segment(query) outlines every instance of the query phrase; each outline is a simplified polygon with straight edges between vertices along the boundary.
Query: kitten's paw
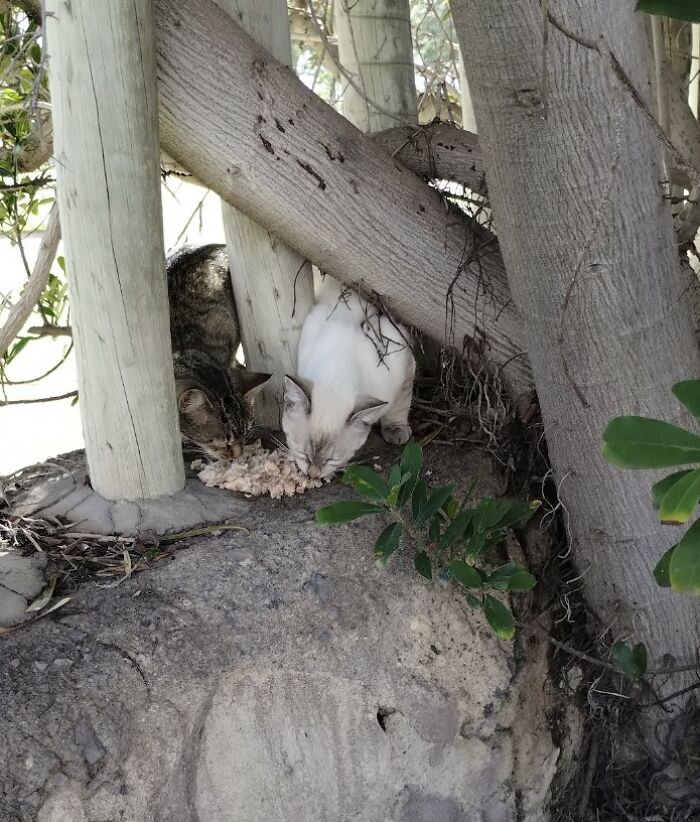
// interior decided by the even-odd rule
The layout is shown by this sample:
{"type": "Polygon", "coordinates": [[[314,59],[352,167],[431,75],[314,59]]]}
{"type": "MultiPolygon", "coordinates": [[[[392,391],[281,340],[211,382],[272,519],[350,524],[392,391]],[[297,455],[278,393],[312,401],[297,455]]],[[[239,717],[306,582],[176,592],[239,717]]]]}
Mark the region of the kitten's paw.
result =
{"type": "Polygon", "coordinates": [[[384,426],[381,426],[381,433],[384,440],[389,443],[400,445],[405,444],[410,439],[412,432],[409,425],[388,425],[384,426]]]}

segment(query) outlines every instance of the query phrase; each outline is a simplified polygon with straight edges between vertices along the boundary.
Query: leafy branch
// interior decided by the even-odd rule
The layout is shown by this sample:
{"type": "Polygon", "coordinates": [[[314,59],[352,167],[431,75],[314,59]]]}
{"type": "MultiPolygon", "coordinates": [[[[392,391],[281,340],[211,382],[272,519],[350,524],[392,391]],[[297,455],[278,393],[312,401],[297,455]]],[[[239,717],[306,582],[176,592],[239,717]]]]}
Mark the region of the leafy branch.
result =
{"type": "Polygon", "coordinates": [[[510,562],[488,570],[483,565],[485,555],[502,542],[510,529],[527,521],[540,505],[539,501],[527,503],[486,498],[468,508],[473,486],[460,502],[454,495],[455,485],[449,485],[431,489],[422,477],[423,453],[420,445],[413,440],[405,448],[398,464],[391,466],[386,479],[367,466],[352,466],[344,473],[343,482],[353,487],[364,499],[338,502],[316,511],[316,520],[323,525],[344,523],[369,515],[384,514],[390,521],[375,541],[374,552],[379,567],[385,567],[394,553],[403,545],[414,550],[414,566],[419,574],[430,581],[436,578],[445,584],[455,583],[463,593],[470,606],[481,609],[496,634],[503,639],[511,639],[515,629],[512,611],[495,593],[528,591],[536,584],[534,576],[518,563],[510,562]]]}
{"type": "MultiPolygon", "coordinates": [[[[603,434],[603,456],[613,464],[626,469],[653,469],[675,467],[700,463],[700,435],[664,421],[638,416],[620,416],[610,421],[603,434]]],[[[673,472],[651,487],[651,500],[661,523],[674,525],[686,523],[694,513],[700,501],[700,467],[673,472]]],[[[657,584],[678,591],[700,593],[700,520],[689,527],[681,539],[662,556],[653,572],[657,584]]],[[[693,417],[700,420],[700,380],[690,380],[675,384],[672,392],[693,417]]]]}

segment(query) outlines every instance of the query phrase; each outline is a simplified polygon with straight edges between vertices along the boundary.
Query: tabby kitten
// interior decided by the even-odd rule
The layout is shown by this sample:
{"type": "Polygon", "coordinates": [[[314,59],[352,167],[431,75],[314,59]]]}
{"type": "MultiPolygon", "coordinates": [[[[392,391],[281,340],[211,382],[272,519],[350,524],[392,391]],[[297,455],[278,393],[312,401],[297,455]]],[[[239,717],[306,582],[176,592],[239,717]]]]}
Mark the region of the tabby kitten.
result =
{"type": "Polygon", "coordinates": [[[195,248],[183,248],[169,257],[166,264],[170,312],[170,326],[180,426],[183,439],[193,442],[209,454],[219,459],[230,459],[240,455],[242,446],[253,427],[252,392],[268,380],[271,375],[253,372],[235,364],[235,354],[240,342],[240,336],[225,246],[213,244],[195,248]]]}

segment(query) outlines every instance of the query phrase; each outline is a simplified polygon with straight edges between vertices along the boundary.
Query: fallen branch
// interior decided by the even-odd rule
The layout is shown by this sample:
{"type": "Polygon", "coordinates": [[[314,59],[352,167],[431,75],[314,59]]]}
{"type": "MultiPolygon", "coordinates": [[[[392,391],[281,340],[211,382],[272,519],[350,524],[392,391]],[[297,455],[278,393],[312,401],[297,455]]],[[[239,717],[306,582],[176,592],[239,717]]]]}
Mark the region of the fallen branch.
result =
{"type": "Polygon", "coordinates": [[[34,268],[19,298],[10,310],[8,318],[0,330],[0,358],[5,355],[11,343],[17,336],[30,316],[48,282],[51,267],[55,259],[60,237],[60,226],[57,203],[54,203],[51,209],[34,268]]]}

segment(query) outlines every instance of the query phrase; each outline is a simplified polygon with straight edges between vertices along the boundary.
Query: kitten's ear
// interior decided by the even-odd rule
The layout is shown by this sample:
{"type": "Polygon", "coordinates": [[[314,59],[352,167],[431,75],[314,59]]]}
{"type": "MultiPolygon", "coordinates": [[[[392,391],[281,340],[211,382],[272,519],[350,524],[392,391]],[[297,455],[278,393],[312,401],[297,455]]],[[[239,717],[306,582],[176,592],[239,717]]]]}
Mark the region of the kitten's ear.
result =
{"type": "Polygon", "coordinates": [[[371,426],[380,419],[387,409],[388,403],[372,397],[360,397],[356,404],[348,419],[348,424],[359,423],[369,426],[371,426]]]}
{"type": "Polygon", "coordinates": [[[299,378],[295,378],[285,375],[285,386],[284,401],[285,411],[293,413],[300,413],[309,414],[311,403],[311,382],[299,378]]]}
{"type": "Polygon", "coordinates": [[[272,376],[272,374],[266,373],[255,372],[245,368],[236,369],[239,375],[242,392],[245,395],[265,384],[272,376]]]}
{"type": "Polygon", "coordinates": [[[178,410],[185,416],[189,418],[203,417],[208,416],[213,413],[213,407],[208,397],[202,390],[195,388],[189,388],[180,393],[178,399],[178,410]]]}

